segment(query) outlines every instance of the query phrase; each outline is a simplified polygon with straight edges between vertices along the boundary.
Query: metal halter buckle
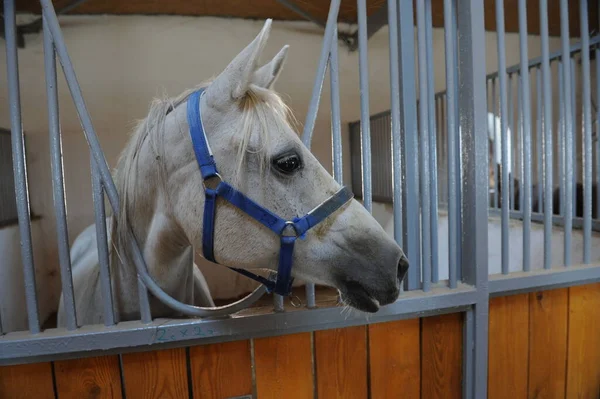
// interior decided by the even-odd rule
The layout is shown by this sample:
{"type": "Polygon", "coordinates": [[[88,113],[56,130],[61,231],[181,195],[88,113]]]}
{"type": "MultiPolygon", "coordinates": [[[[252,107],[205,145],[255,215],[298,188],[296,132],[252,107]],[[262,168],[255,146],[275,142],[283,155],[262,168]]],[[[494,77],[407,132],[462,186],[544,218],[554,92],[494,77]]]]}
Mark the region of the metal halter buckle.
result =
{"type": "Polygon", "coordinates": [[[207,187],[214,190],[218,187],[219,184],[223,181],[221,176],[217,173],[215,175],[211,176],[206,179],[204,179],[202,184],[203,184],[205,191],[207,187]]]}
{"type": "Polygon", "coordinates": [[[284,228],[282,230],[280,235],[282,236],[289,237],[299,237],[298,233],[294,224],[294,222],[290,221],[286,221],[285,224],[284,228]]]}

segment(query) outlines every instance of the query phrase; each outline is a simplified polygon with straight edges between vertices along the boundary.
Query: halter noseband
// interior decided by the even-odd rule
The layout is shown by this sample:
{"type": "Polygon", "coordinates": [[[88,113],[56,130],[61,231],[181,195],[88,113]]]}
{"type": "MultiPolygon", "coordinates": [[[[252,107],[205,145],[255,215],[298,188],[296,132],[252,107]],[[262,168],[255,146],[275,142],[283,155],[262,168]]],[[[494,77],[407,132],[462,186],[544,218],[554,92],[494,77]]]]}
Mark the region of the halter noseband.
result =
{"type": "Polygon", "coordinates": [[[220,178],[203,126],[200,109],[200,98],[206,88],[202,88],[190,95],[187,101],[187,117],[195,154],[203,180],[203,184],[205,192],[205,201],[203,221],[203,253],[205,258],[212,262],[217,263],[214,257],[214,235],[216,200],[218,195],[278,235],[281,243],[277,276],[275,281],[260,276],[243,269],[228,267],[233,270],[265,285],[267,291],[286,296],[290,294],[293,280],[291,273],[294,245],[297,238],[304,239],[306,232],[321,222],[353,198],[353,193],[344,186],[339,191],[301,218],[296,217],[291,222],[282,218],[256,203],[220,178]]]}

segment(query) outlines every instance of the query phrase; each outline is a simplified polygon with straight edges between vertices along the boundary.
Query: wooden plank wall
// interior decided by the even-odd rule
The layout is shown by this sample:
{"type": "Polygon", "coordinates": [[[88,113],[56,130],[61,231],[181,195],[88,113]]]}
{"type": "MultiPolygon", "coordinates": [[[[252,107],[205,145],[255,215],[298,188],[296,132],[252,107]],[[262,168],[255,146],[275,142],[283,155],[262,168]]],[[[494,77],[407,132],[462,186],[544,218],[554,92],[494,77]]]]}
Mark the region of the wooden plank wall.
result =
{"type": "MultiPolygon", "coordinates": [[[[194,347],[96,357],[29,365],[0,367],[0,398],[209,398],[222,399],[253,394],[260,398],[428,398],[461,398],[463,314],[449,314],[439,316],[374,324],[370,325],[194,347]]],[[[600,284],[495,298],[490,302],[489,357],[489,398],[599,398],[600,391],[600,284]]]]}

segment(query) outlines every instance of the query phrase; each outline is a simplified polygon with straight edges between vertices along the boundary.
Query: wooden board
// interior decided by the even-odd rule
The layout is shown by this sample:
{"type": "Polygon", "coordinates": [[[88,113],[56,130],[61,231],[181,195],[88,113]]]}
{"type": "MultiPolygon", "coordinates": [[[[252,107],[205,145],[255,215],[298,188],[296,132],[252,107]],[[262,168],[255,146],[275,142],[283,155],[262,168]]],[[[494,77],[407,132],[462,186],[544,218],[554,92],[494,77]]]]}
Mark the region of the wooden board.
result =
{"type": "Polygon", "coordinates": [[[568,289],[560,289],[529,293],[529,398],[565,398],[566,374],[567,343],[568,289]]]}
{"type": "Polygon", "coordinates": [[[50,363],[37,363],[35,364],[29,364],[10,366],[4,366],[0,367],[0,398],[21,399],[27,399],[31,398],[42,399],[54,399],[54,393],[52,377],[52,369],[50,363]]]}
{"type": "Polygon", "coordinates": [[[254,351],[257,397],[263,399],[279,399],[283,398],[290,399],[298,398],[303,399],[312,397],[314,392],[313,384],[312,363],[311,333],[301,333],[274,337],[255,339],[254,344],[254,351]]]}
{"type": "Polygon", "coordinates": [[[435,399],[462,398],[462,365],[463,317],[461,313],[453,313],[444,315],[421,318],[421,356],[422,360],[421,379],[421,397],[435,399]]]}
{"type": "Polygon", "coordinates": [[[126,395],[127,399],[163,399],[188,397],[187,364],[185,347],[176,349],[124,354],[122,358],[123,375],[126,395]]]}
{"type": "Polygon", "coordinates": [[[528,352],[529,302],[528,294],[492,298],[490,302],[489,317],[489,356],[488,379],[488,399],[527,398],[528,391],[527,386],[528,380],[527,376],[528,368],[528,352]]]}
{"type": "Polygon", "coordinates": [[[319,398],[361,399],[367,397],[367,337],[365,325],[348,328],[316,331],[314,339],[315,351],[317,391],[319,398]]]}
{"type": "Polygon", "coordinates": [[[121,380],[118,356],[100,356],[69,360],[63,360],[54,363],[54,372],[56,380],[56,390],[60,399],[73,399],[92,398],[96,399],[105,398],[121,398],[121,380]]]}
{"type": "Polygon", "coordinates": [[[371,398],[394,398],[398,397],[413,398],[420,398],[421,374],[420,365],[421,361],[420,348],[420,319],[410,319],[369,325],[369,346],[370,380],[371,398]]]}
{"type": "Polygon", "coordinates": [[[194,399],[219,399],[252,394],[252,373],[250,341],[244,340],[208,345],[195,346],[190,348],[191,381],[194,399]]]}
{"type": "Polygon", "coordinates": [[[61,399],[75,399],[92,398],[96,399],[107,398],[113,399],[122,397],[119,362],[118,356],[106,356],[60,361],[55,362],[55,377],[58,396],[61,399]]]}
{"type": "Polygon", "coordinates": [[[569,320],[567,378],[567,398],[586,398],[597,399],[600,395],[600,284],[595,284],[569,288],[569,320]]]}

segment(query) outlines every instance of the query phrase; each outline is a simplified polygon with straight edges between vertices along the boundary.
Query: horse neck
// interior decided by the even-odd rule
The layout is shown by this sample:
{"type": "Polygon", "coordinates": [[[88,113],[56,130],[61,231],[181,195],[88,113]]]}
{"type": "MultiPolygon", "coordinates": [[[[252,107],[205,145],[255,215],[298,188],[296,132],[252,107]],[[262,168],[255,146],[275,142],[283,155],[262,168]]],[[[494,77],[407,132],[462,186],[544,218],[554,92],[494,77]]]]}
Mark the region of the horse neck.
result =
{"type": "MultiPolygon", "coordinates": [[[[140,165],[134,178],[129,181],[135,185],[132,198],[126,197],[128,201],[136,205],[129,208],[129,214],[127,219],[139,245],[149,273],[160,287],[168,294],[179,301],[190,303],[193,298],[193,272],[194,250],[182,229],[178,225],[170,215],[168,200],[161,185],[156,183],[157,170],[142,165],[153,165],[145,162],[145,155],[140,155],[140,165]]],[[[113,240],[117,243],[117,251],[113,251],[112,265],[120,265],[112,270],[121,307],[126,314],[130,311],[137,311],[138,301],[137,288],[138,287],[136,266],[131,259],[123,259],[120,253],[124,252],[122,248],[118,248],[118,240],[113,240]]],[[[151,295],[151,305],[154,315],[158,316],[168,310],[151,295]]],[[[118,226],[119,230],[128,226],[118,226]]]]}

